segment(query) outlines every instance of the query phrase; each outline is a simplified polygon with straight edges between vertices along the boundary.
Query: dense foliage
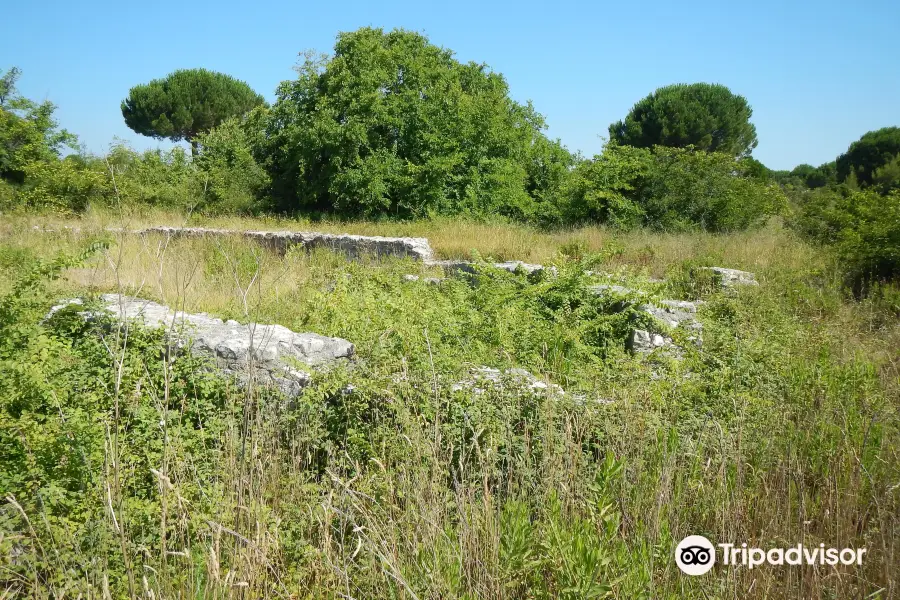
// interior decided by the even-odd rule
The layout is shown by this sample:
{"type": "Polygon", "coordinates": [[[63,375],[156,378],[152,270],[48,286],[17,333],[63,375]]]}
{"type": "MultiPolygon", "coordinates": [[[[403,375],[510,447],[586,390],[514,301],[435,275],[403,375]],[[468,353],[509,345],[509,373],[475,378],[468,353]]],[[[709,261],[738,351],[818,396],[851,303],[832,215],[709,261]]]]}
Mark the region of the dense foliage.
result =
{"type": "Polygon", "coordinates": [[[779,177],[780,181],[785,184],[799,186],[804,186],[810,189],[815,189],[836,184],[836,163],[833,161],[816,167],[806,164],[799,165],[788,173],[779,177]]]}
{"type": "MultiPolygon", "coordinates": [[[[192,157],[180,149],[135,153],[120,145],[103,158],[80,152],[59,158],[67,148],[78,149],[75,137],[55,125],[52,103],[36,104],[15,93],[16,68],[0,78],[0,209],[39,208],[81,213],[92,204],[153,205],[210,213],[273,212],[398,219],[448,216],[515,221],[553,228],[597,223],[620,229],[735,231],[761,225],[770,216],[795,212],[789,221],[811,240],[831,249],[853,282],[894,277],[890,269],[862,267],[832,238],[812,235],[822,216],[862,189],[887,196],[900,188],[900,128],[890,127],[865,134],[836,160],[816,167],[804,163],[789,171],[773,171],[750,155],[757,142],[750,103],[724,86],[702,83],[661,87],[637,103],[625,119],[610,126],[611,143],[591,160],[571,153],[558,141],[546,138],[544,118],[530,105],[512,101],[506,79],[483,64],[458,62],[450,50],[433,45],[424,35],[400,29],[389,31],[369,27],[338,35],[332,55],[305,54],[296,79],[281,83],[271,109],[245,84],[223,74],[187,69],[133,89],[121,108],[129,126],[144,134],[191,142],[192,157]]],[[[890,248],[876,239],[869,248],[891,264],[890,248]]]]}
{"type": "Polygon", "coordinates": [[[841,192],[822,192],[809,194],[802,198],[796,226],[810,238],[823,244],[832,246],[845,269],[848,282],[857,293],[862,292],[875,283],[900,279],[900,191],[895,191],[887,195],[882,195],[872,191],[855,191],[845,190],[841,192]]]}
{"type": "Polygon", "coordinates": [[[266,130],[270,140],[265,155],[272,176],[275,199],[283,210],[309,209],[335,211],[347,214],[410,217],[438,214],[503,214],[515,217],[530,216],[553,179],[542,172],[549,160],[565,165],[569,160],[559,148],[549,154],[542,134],[543,118],[530,106],[511,101],[505,79],[482,64],[457,62],[450,51],[433,45],[423,35],[408,31],[365,28],[339,35],[331,58],[308,57],[298,68],[299,78],[282,84],[266,130]]]}
{"type": "Polygon", "coordinates": [[[900,154],[900,127],[886,127],[881,129],[864,134],[858,141],[852,143],[846,152],[837,158],[836,166],[838,180],[844,182],[852,177],[861,186],[866,187],[876,183],[876,179],[880,179],[882,184],[886,174],[878,171],[888,166],[892,174],[897,174],[897,158],[900,154]]]}
{"type": "Polygon", "coordinates": [[[65,130],[60,130],[53,116],[56,106],[50,102],[37,103],[21,96],[16,89],[16,84],[21,72],[14,68],[0,75],[0,179],[20,183],[24,181],[28,167],[34,163],[51,161],[59,157],[60,153],[65,147],[77,145],[77,138],[65,130]]]}
{"type": "Polygon", "coordinates": [[[735,156],[748,156],[757,145],[756,127],[751,123],[752,109],[744,97],[733,93],[725,86],[717,84],[696,83],[691,85],[677,84],[660,88],[635,104],[624,120],[612,124],[609,128],[610,140],[617,144],[648,148],[659,145],[680,148],[691,146],[709,152],[719,152],[735,156]]]}
{"type": "Polygon", "coordinates": [[[753,176],[744,161],[738,161],[726,154],[661,147],[649,150],[627,146],[611,146],[593,160],[581,163],[573,172],[566,189],[567,215],[575,221],[598,221],[625,228],[639,225],[672,231],[698,228],[718,232],[740,230],[759,224],[769,215],[783,211],[787,201],[778,187],[753,176]]]}
{"type": "Polygon", "coordinates": [[[197,137],[231,117],[243,115],[255,107],[264,104],[264,99],[245,83],[228,75],[203,69],[177,70],[166,77],[133,87],[121,105],[122,114],[128,127],[140,134],[157,138],[167,138],[175,141],[186,140],[191,142],[195,154],[199,143],[197,137]]]}
{"type": "Polygon", "coordinates": [[[0,78],[0,210],[21,209],[50,209],[62,212],[82,212],[93,203],[100,205],[154,205],[210,212],[245,212],[257,207],[269,181],[266,173],[251,157],[249,135],[260,114],[229,118],[212,131],[198,134],[193,140],[203,146],[205,153],[192,161],[181,148],[135,152],[121,144],[116,144],[105,157],[97,157],[81,151],[60,157],[65,150],[79,150],[76,136],[59,128],[53,116],[55,106],[49,102],[38,104],[19,95],[15,86],[19,71],[13,69],[0,78]]]}

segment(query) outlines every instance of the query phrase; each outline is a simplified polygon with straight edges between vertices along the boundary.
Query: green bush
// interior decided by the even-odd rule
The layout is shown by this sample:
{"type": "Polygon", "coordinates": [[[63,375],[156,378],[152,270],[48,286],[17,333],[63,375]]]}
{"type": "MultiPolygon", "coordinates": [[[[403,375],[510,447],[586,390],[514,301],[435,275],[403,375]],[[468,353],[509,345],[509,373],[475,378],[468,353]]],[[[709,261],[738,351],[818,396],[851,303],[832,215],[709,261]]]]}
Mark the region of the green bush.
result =
{"type": "Polygon", "coordinates": [[[716,232],[742,230],[761,223],[769,215],[780,212],[786,205],[786,199],[778,187],[746,172],[754,166],[725,154],[656,146],[653,151],[627,146],[611,145],[592,160],[583,162],[574,169],[564,187],[563,196],[566,216],[573,221],[595,221],[622,228],[642,225],[658,229],[673,230],[699,229],[716,232]]]}
{"type": "Polygon", "coordinates": [[[869,283],[876,281],[890,281],[900,278],[900,192],[895,192],[887,196],[871,193],[857,192],[836,206],[838,218],[845,223],[838,233],[836,247],[839,259],[845,265],[850,282],[856,290],[864,290],[869,283]]]}
{"type": "Polygon", "coordinates": [[[570,177],[570,170],[582,161],[566,149],[559,140],[552,141],[543,136],[537,136],[528,151],[528,159],[526,165],[527,178],[526,189],[531,201],[520,209],[516,215],[521,219],[545,225],[555,225],[564,222],[568,217],[562,212],[559,199],[563,189],[570,177]]]}
{"type": "Polygon", "coordinates": [[[29,208],[47,208],[61,212],[83,212],[93,201],[107,201],[114,195],[113,188],[103,165],[95,160],[86,160],[76,154],[62,160],[36,161],[26,164],[23,170],[26,174],[25,183],[19,191],[17,205],[29,208]]]}
{"type": "Polygon", "coordinates": [[[844,190],[834,191],[824,190],[819,193],[812,193],[805,196],[792,223],[794,227],[807,237],[815,241],[832,247],[845,273],[848,283],[856,293],[865,293],[873,283],[900,279],[900,191],[895,191],[885,196],[871,190],[859,191],[844,190]]]}
{"type": "Polygon", "coordinates": [[[653,166],[652,152],[641,148],[611,145],[592,160],[580,162],[571,173],[563,188],[564,210],[567,219],[576,222],[599,222],[622,228],[630,228],[641,224],[646,214],[640,205],[640,197],[653,166]]]}
{"type": "Polygon", "coordinates": [[[196,169],[183,148],[177,147],[167,151],[157,150],[148,150],[142,153],[137,153],[123,144],[113,147],[106,159],[110,173],[110,177],[114,177],[120,200],[126,204],[145,204],[173,208],[191,209],[202,203],[204,192],[204,181],[197,176],[196,169]]]}
{"type": "MultiPolygon", "coordinates": [[[[233,417],[225,403],[226,382],[203,369],[204,363],[186,355],[172,362],[164,360],[163,330],[130,329],[127,336],[111,322],[98,317],[87,321],[77,313],[86,307],[74,306],[59,311],[49,320],[41,319],[47,308],[45,282],[58,277],[64,268],[79,265],[104,244],[92,244],[80,257],[33,263],[32,268],[18,266],[24,272],[8,294],[0,297],[0,487],[7,503],[16,505],[19,511],[0,510],[0,531],[16,531],[24,515],[42,515],[28,528],[32,536],[0,536],[0,584],[9,583],[10,577],[38,580],[53,588],[86,576],[91,565],[76,558],[78,553],[107,556],[109,568],[121,573],[128,561],[116,552],[126,550],[103,522],[111,510],[116,511],[117,526],[129,531],[131,545],[145,547],[158,541],[159,481],[153,472],[173,445],[199,459],[195,475],[210,481],[209,465],[222,446],[224,423],[233,417]],[[47,553],[38,536],[54,540],[54,554],[47,553]],[[113,489],[105,478],[112,469],[119,473],[113,489]],[[109,453],[114,440],[123,440],[118,452],[109,453]]],[[[186,490],[183,500],[199,507],[205,499],[186,490]]],[[[124,583],[114,578],[111,587],[122,590],[124,583]]]]}
{"type": "Polygon", "coordinates": [[[260,200],[269,187],[270,180],[266,170],[255,161],[251,144],[251,137],[248,132],[251,128],[244,119],[231,118],[207,133],[199,135],[197,140],[203,151],[195,160],[200,176],[205,182],[204,208],[209,211],[222,212],[247,212],[260,206],[260,200]]]}
{"type": "Polygon", "coordinates": [[[642,192],[641,205],[646,214],[645,223],[651,227],[668,230],[685,230],[695,228],[717,232],[742,230],[762,223],[768,216],[782,211],[786,205],[786,198],[778,187],[744,176],[741,163],[727,155],[672,148],[657,147],[654,151],[655,162],[642,192]]]}
{"type": "Polygon", "coordinates": [[[0,178],[22,184],[25,176],[26,165],[36,162],[47,162],[57,159],[64,148],[77,146],[77,137],[65,130],[60,130],[53,116],[57,106],[48,101],[39,104],[23,97],[16,91],[16,83],[21,71],[14,68],[0,76],[0,178]]]}

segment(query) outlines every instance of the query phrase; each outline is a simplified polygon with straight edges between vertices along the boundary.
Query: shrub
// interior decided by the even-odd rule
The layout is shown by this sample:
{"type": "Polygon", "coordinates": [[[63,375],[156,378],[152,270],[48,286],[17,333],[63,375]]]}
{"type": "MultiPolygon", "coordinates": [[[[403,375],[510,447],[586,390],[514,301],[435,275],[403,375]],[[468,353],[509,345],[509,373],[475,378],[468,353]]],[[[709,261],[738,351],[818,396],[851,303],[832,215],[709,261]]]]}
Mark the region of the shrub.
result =
{"type": "Polygon", "coordinates": [[[16,91],[16,83],[20,73],[18,69],[14,68],[0,76],[0,178],[20,183],[24,181],[26,165],[35,162],[47,162],[57,159],[63,149],[77,146],[77,137],[65,130],[60,130],[53,116],[57,106],[48,101],[39,104],[23,97],[16,91]]]}
{"type": "Polygon", "coordinates": [[[566,218],[561,209],[559,198],[570,176],[570,170],[582,161],[566,149],[558,140],[552,141],[543,136],[537,136],[528,151],[526,189],[531,201],[518,215],[521,219],[545,225],[559,224],[566,218]]]}
{"type": "Polygon", "coordinates": [[[668,230],[683,230],[697,228],[717,232],[741,230],[761,223],[767,216],[782,211],[786,204],[786,198],[777,186],[764,183],[744,176],[742,165],[728,155],[672,148],[657,147],[654,152],[655,162],[642,192],[641,205],[646,214],[645,221],[648,226],[668,230]]]}
{"type": "Polygon", "coordinates": [[[895,192],[887,196],[882,196],[873,193],[857,192],[836,206],[840,219],[846,223],[838,233],[836,246],[839,258],[845,266],[850,282],[856,291],[864,291],[869,283],[877,281],[888,281],[900,278],[900,192],[895,192]]]}
{"type": "Polygon", "coordinates": [[[260,199],[270,184],[269,176],[254,158],[250,140],[244,119],[231,118],[207,133],[201,135],[197,138],[203,152],[194,161],[205,180],[206,190],[204,208],[218,212],[246,212],[258,206],[260,199]]]}
{"type": "Polygon", "coordinates": [[[102,164],[95,160],[87,160],[76,154],[62,160],[38,161],[27,163],[23,169],[26,174],[25,183],[19,193],[17,205],[30,208],[48,208],[63,212],[80,212],[86,209],[91,202],[107,200],[113,195],[113,188],[110,184],[102,164]]]}
{"type": "Polygon", "coordinates": [[[657,146],[653,151],[625,146],[611,145],[591,161],[583,162],[574,169],[565,187],[564,196],[567,216],[574,221],[597,221],[622,228],[643,225],[659,229],[674,230],[701,229],[715,232],[741,230],[759,224],[769,215],[781,211],[786,204],[786,199],[778,186],[745,174],[745,169],[753,166],[723,154],[657,146]]]}
{"type": "Polygon", "coordinates": [[[142,153],[137,153],[122,143],[112,148],[106,159],[122,203],[147,204],[173,208],[192,209],[203,203],[205,189],[205,178],[200,178],[183,148],[177,147],[167,151],[157,150],[148,150],[142,153]]]}
{"type": "Polygon", "coordinates": [[[799,213],[793,222],[795,228],[808,237],[820,243],[832,246],[847,278],[847,282],[857,294],[866,293],[873,283],[900,279],[900,192],[896,191],[884,196],[870,190],[860,191],[826,191],[806,196],[801,203],[799,213]]]}
{"type": "Polygon", "coordinates": [[[653,166],[653,157],[649,150],[627,146],[613,146],[606,147],[602,154],[589,161],[583,161],[573,170],[564,187],[565,213],[568,219],[577,222],[591,221],[605,223],[621,228],[629,228],[642,224],[645,214],[640,205],[640,196],[653,166]]]}

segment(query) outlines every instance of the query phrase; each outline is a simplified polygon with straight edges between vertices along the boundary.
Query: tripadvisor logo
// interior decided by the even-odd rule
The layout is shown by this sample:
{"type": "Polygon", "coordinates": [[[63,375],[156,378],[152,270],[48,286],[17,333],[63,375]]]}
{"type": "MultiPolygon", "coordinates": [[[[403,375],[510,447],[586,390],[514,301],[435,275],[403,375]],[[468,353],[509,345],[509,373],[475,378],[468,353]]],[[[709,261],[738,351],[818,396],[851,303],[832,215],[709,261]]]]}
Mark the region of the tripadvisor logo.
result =
{"type": "MultiPolygon", "coordinates": [[[[825,565],[834,566],[838,564],[849,565],[861,565],[866,549],[842,548],[826,548],[824,544],[810,547],[801,544],[788,548],[772,548],[767,550],[749,546],[745,543],[739,546],[731,543],[721,543],[717,545],[720,550],[721,564],[728,566],[746,566],[749,570],[764,564],[775,565],[825,565]]],[[[698,535],[690,535],[682,540],[675,549],[675,561],[679,568],[686,574],[694,576],[706,574],[713,566],[716,561],[716,546],[706,538],[698,535]]]]}
{"type": "Polygon", "coordinates": [[[676,564],[685,573],[689,575],[702,575],[708,572],[713,566],[715,562],[715,549],[713,545],[707,538],[697,535],[690,535],[682,540],[676,548],[675,555],[676,564]]]}

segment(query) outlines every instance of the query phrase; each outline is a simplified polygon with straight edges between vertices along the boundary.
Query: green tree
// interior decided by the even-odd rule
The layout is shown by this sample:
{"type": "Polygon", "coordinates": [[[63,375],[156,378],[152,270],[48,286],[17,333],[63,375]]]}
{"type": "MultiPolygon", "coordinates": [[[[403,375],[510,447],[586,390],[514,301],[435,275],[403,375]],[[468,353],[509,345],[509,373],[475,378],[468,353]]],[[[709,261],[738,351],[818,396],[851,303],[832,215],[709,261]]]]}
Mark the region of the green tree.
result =
{"type": "Polygon", "coordinates": [[[876,169],[873,174],[873,188],[883,194],[887,194],[895,190],[900,190],[900,153],[891,160],[891,161],[876,169]]]}
{"type": "Polygon", "coordinates": [[[846,152],[839,157],[836,162],[837,179],[841,182],[847,181],[854,174],[860,187],[864,188],[873,184],[875,171],[893,161],[900,153],[900,127],[887,127],[877,130],[868,132],[857,141],[852,143],[846,152]]]}
{"type": "Polygon", "coordinates": [[[827,186],[836,183],[836,177],[835,162],[825,163],[817,167],[807,164],[802,164],[797,166],[791,171],[789,175],[798,179],[808,188],[813,189],[827,186]]]}
{"type": "Polygon", "coordinates": [[[681,148],[692,146],[699,150],[725,153],[734,156],[748,156],[757,145],[756,127],[751,123],[752,109],[744,97],[733,93],[725,86],[717,84],[696,83],[672,85],[660,88],[637,103],[624,120],[612,124],[609,128],[610,140],[616,144],[648,148],[658,145],[681,148]]]}
{"type": "Polygon", "coordinates": [[[127,126],[139,134],[161,139],[166,138],[176,141],[187,140],[192,144],[192,152],[197,155],[199,147],[197,137],[231,117],[241,115],[264,103],[263,97],[256,93],[244,82],[227,75],[203,69],[177,70],[163,79],[159,79],[131,88],[129,95],[120,106],[127,126]]]}
{"type": "Polygon", "coordinates": [[[627,229],[643,223],[644,212],[640,206],[641,192],[653,167],[653,156],[649,149],[610,145],[605,148],[602,154],[578,164],[572,172],[564,187],[565,215],[568,220],[575,222],[594,222],[605,223],[618,228],[627,229]]]}
{"type": "Polygon", "coordinates": [[[66,130],[58,128],[58,124],[53,116],[57,106],[47,100],[39,104],[21,96],[15,88],[20,72],[16,67],[0,76],[0,178],[17,183],[23,183],[28,165],[37,162],[56,161],[64,148],[77,145],[77,138],[66,130]]]}
{"type": "Polygon", "coordinates": [[[257,108],[245,117],[232,117],[198,138],[203,151],[196,160],[196,164],[204,181],[205,196],[203,208],[220,212],[245,212],[257,207],[258,202],[269,184],[268,174],[253,156],[253,135],[258,133],[258,122],[265,117],[265,108],[257,108]]]}
{"type": "Polygon", "coordinates": [[[667,230],[684,230],[696,228],[718,232],[741,230],[760,224],[770,215],[780,213],[786,205],[786,198],[777,185],[765,183],[748,176],[741,162],[726,154],[701,152],[675,148],[658,147],[654,150],[655,162],[643,187],[640,204],[645,214],[646,225],[667,230]]]}
{"type": "Polygon", "coordinates": [[[624,228],[642,225],[656,229],[677,230],[701,229],[718,232],[740,230],[759,224],[769,215],[779,212],[787,202],[777,184],[758,178],[758,164],[736,159],[726,154],[657,146],[652,150],[627,146],[609,145],[602,154],[580,164],[573,170],[564,188],[565,215],[574,222],[593,221],[624,228]]]}
{"type": "Polygon", "coordinates": [[[558,148],[532,148],[542,139],[543,118],[529,105],[520,105],[509,98],[506,80],[483,64],[457,62],[450,51],[431,44],[425,36],[411,31],[364,28],[338,36],[332,57],[306,56],[296,80],[282,83],[270,116],[264,160],[272,176],[274,193],[282,209],[310,208],[366,215],[417,216],[440,213],[504,214],[519,219],[540,212],[536,204],[542,201],[541,186],[553,185],[560,170],[554,165],[547,174],[544,167],[567,162],[558,148]]]}
{"type": "Polygon", "coordinates": [[[745,175],[761,181],[769,181],[776,177],[777,172],[770,169],[761,162],[751,156],[747,156],[740,160],[741,168],[745,175]]]}
{"type": "Polygon", "coordinates": [[[580,156],[574,155],[563,146],[559,140],[550,140],[538,134],[529,148],[526,169],[526,190],[533,203],[533,210],[527,215],[529,219],[544,225],[559,224],[565,216],[560,212],[559,199],[562,190],[569,178],[571,169],[582,161],[580,156]]]}

